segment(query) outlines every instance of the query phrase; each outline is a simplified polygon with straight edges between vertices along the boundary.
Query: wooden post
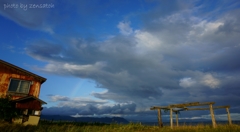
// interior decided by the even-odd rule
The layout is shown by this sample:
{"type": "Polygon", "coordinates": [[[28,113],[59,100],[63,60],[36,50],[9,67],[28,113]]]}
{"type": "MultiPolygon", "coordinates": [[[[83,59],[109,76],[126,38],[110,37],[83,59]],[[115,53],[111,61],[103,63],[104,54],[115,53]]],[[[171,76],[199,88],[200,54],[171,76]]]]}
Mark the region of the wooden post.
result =
{"type": "Polygon", "coordinates": [[[179,126],[178,119],[178,111],[176,111],[176,122],[177,128],[179,126]]]}
{"type": "Polygon", "coordinates": [[[171,107],[170,109],[170,125],[172,130],[173,128],[173,120],[172,113],[173,111],[171,107]]]}
{"type": "Polygon", "coordinates": [[[158,109],[158,119],[159,127],[163,127],[163,125],[161,115],[161,109],[158,109]]]}
{"type": "Polygon", "coordinates": [[[216,123],[213,109],[212,104],[209,104],[211,117],[212,118],[212,122],[213,128],[216,128],[216,123]]]}
{"type": "Polygon", "coordinates": [[[229,125],[232,125],[231,116],[230,115],[229,108],[227,106],[226,110],[228,118],[229,125]]]}

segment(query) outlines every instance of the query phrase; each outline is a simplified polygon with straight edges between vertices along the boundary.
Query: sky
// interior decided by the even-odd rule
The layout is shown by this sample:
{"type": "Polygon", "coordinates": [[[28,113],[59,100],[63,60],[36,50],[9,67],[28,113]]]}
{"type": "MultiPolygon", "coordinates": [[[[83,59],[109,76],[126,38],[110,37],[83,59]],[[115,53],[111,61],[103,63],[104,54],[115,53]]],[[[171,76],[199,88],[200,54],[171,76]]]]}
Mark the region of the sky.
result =
{"type": "MultiPolygon", "coordinates": [[[[48,0],[0,0],[0,59],[18,66],[46,78],[46,82],[42,84],[39,98],[47,102],[41,114],[68,115],[75,117],[123,117],[131,121],[157,121],[157,111],[150,111],[151,106],[166,106],[170,104],[197,102],[216,102],[215,106],[230,105],[231,116],[233,120],[240,120],[240,30],[240,0],[217,0],[213,1],[205,0],[103,0],[74,0],[70,1],[48,0]]],[[[190,111],[188,112],[181,112],[180,119],[210,119],[209,111],[190,111]]],[[[214,110],[217,120],[227,120],[226,109],[214,110]]],[[[169,113],[163,113],[163,120],[169,120],[169,113]]]]}

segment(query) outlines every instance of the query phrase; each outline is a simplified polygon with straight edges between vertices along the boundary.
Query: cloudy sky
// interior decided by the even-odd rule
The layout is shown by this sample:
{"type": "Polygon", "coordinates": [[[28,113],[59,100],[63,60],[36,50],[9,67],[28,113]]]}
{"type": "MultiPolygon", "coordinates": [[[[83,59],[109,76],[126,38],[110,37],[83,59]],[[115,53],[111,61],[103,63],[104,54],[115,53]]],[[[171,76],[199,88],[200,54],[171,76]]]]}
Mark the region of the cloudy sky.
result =
{"type": "MultiPolygon", "coordinates": [[[[46,82],[42,84],[40,98],[48,103],[43,110],[43,114],[57,114],[94,117],[109,116],[119,116],[131,120],[140,120],[157,121],[157,112],[148,110],[152,106],[163,106],[171,104],[193,102],[216,102],[215,106],[222,105],[231,105],[230,111],[233,119],[240,119],[240,34],[240,0],[219,0],[213,1],[189,0],[130,0],[80,0],[70,1],[72,2],[53,0],[0,0],[0,58],[6,61],[47,78],[46,82]]],[[[204,119],[209,118],[209,111],[182,112],[181,118],[192,119],[204,119]]],[[[226,120],[226,110],[215,110],[217,120],[226,120]]],[[[168,119],[167,113],[164,118],[168,119]]]]}

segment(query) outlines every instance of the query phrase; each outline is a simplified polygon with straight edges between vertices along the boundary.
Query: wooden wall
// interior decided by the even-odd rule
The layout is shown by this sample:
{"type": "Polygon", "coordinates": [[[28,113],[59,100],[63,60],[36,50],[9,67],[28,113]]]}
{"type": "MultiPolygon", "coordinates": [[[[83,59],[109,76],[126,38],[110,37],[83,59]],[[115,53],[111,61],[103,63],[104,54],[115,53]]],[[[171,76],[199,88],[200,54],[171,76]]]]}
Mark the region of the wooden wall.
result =
{"type": "Polygon", "coordinates": [[[42,109],[41,104],[38,100],[32,100],[28,101],[24,101],[18,102],[16,104],[16,108],[23,109],[28,109],[37,110],[41,110],[42,109]]]}
{"type": "MultiPolygon", "coordinates": [[[[30,86],[29,93],[26,95],[31,95],[37,97],[38,99],[41,85],[40,80],[33,76],[18,70],[14,68],[8,67],[2,64],[0,64],[0,96],[2,95],[6,95],[8,90],[8,88],[10,81],[11,78],[23,80],[31,81],[34,83],[30,86]]],[[[15,94],[13,97],[13,99],[17,99],[23,96],[23,94],[15,94]]]]}

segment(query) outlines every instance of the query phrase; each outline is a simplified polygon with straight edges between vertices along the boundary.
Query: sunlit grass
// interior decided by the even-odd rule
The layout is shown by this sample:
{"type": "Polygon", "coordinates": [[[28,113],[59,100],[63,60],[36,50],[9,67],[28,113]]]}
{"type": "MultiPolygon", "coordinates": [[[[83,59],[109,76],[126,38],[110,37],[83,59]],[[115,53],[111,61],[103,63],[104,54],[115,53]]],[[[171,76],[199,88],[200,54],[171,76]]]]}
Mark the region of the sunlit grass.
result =
{"type": "Polygon", "coordinates": [[[240,125],[238,124],[229,125],[225,124],[217,125],[217,128],[212,128],[212,126],[210,125],[205,125],[201,124],[197,125],[184,125],[171,129],[170,126],[165,126],[162,128],[157,127],[159,126],[149,126],[143,125],[140,123],[118,124],[114,124],[92,123],[70,122],[52,122],[48,121],[50,122],[40,122],[38,126],[30,126],[32,125],[25,126],[18,124],[11,124],[3,122],[0,122],[0,131],[3,132],[240,132],[240,125]]]}

